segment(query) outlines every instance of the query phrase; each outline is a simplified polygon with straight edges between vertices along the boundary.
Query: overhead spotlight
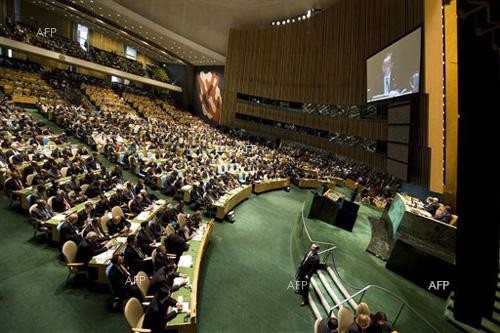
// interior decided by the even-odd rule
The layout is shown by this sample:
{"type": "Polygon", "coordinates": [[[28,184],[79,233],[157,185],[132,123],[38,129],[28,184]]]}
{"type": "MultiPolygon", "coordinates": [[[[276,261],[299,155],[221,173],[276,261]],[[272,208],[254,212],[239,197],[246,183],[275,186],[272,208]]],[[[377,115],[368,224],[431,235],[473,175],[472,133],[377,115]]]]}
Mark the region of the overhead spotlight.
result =
{"type": "Polygon", "coordinates": [[[286,23],[285,19],[284,21],[283,19],[282,24],[285,25],[286,23]]]}
{"type": "Polygon", "coordinates": [[[275,21],[274,20],[271,24],[274,26],[275,25],[275,21]]]}
{"type": "Polygon", "coordinates": [[[292,23],[296,22],[295,21],[295,19],[292,19],[292,23]]]}
{"type": "Polygon", "coordinates": [[[279,26],[281,24],[280,21],[278,21],[275,23],[279,26]]]}
{"type": "Polygon", "coordinates": [[[306,15],[303,15],[302,18],[304,20],[307,18],[306,15]]]}
{"type": "Polygon", "coordinates": [[[302,19],[299,15],[298,20],[299,21],[302,19]]]}
{"type": "Polygon", "coordinates": [[[287,18],[286,23],[290,23],[290,19],[288,19],[287,18]]]}
{"type": "Polygon", "coordinates": [[[310,18],[311,16],[311,10],[308,10],[307,13],[307,18],[310,18]]]}

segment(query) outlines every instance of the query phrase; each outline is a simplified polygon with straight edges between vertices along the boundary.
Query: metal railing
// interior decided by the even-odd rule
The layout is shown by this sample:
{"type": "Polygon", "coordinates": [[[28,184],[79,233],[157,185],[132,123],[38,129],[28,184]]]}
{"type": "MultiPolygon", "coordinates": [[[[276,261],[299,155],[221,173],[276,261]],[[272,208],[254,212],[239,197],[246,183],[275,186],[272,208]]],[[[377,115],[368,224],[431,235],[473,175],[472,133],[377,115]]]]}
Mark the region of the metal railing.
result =
{"type": "MultiPolygon", "coordinates": [[[[330,246],[326,249],[318,252],[319,257],[327,258],[330,253],[333,257],[333,250],[337,247],[333,243],[314,240],[312,239],[306,224],[305,222],[304,211],[305,203],[304,201],[301,211],[301,221],[306,234],[311,244],[314,243],[319,245],[320,244],[328,246],[330,246]]],[[[325,263],[325,261],[322,262],[325,263]]]]}
{"type": "Polygon", "coordinates": [[[331,317],[333,310],[339,307],[345,303],[353,299],[359,295],[361,295],[358,303],[362,302],[366,292],[371,289],[375,289],[380,290],[388,294],[399,301],[400,305],[397,313],[392,322],[393,325],[396,325],[398,319],[401,313],[406,306],[409,310],[413,313],[425,324],[435,332],[442,333],[420,314],[410,305],[400,297],[393,292],[385,288],[375,285],[367,285],[367,286],[358,291],[354,294],[332,307],[331,307],[329,312],[328,317],[331,317]]]}
{"type": "MultiPolygon", "coordinates": [[[[370,290],[380,290],[391,296],[399,301],[400,305],[397,313],[392,322],[393,325],[395,325],[405,307],[413,313],[426,325],[435,332],[442,333],[435,327],[419,313],[410,305],[399,296],[393,292],[383,287],[376,285],[368,285],[362,288],[351,287],[354,289],[358,289],[358,291],[349,297],[334,306],[329,309],[328,317],[331,317],[333,310],[337,309],[342,305],[360,295],[361,295],[358,301],[358,303],[362,302],[366,292],[370,290]]],[[[322,244],[330,246],[330,247],[318,253],[319,255],[324,254],[324,257],[331,255],[334,263],[333,254],[333,250],[337,247],[332,243],[313,240],[306,225],[305,220],[304,211],[305,205],[304,201],[301,211],[301,222],[305,231],[307,237],[311,243],[322,244]]],[[[344,281],[340,276],[339,274],[340,280],[344,281]]],[[[336,268],[334,267],[337,274],[338,275],[336,268]]]]}

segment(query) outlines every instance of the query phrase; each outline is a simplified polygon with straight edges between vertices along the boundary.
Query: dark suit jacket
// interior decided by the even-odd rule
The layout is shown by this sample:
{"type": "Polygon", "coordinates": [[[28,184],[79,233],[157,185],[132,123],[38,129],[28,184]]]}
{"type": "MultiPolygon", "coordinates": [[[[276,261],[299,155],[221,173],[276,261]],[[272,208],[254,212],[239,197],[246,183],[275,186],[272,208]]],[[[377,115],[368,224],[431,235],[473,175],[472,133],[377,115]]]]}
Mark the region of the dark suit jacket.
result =
{"type": "MultiPolygon", "coordinates": [[[[56,212],[63,212],[67,210],[65,207],[65,205],[63,199],[59,197],[55,197],[52,201],[52,209],[56,212]]],[[[69,198],[65,197],[67,202],[71,205],[70,202],[69,198]]]]}
{"type": "Polygon", "coordinates": [[[131,282],[135,278],[131,275],[127,275],[114,265],[112,265],[110,269],[108,277],[109,281],[115,295],[120,298],[124,298],[124,296],[128,294],[129,287],[131,286],[131,282]]]}
{"type": "Polygon", "coordinates": [[[179,255],[180,255],[189,248],[189,243],[187,243],[185,239],[179,236],[174,233],[171,233],[165,240],[165,246],[167,250],[167,252],[172,253],[179,255]]]}
{"type": "Polygon", "coordinates": [[[145,314],[143,325],[143,328],[147,328],[151,329],[153,333],[164,333],[167,322],[176,317],[177,313],[173,311],[167,314],[168,306],[175,307],[176,303],[176,300],[170,297],[165,301],[163,302],[156,297],[152,301],[145,314]]]}
{"type": "Polygon", "coordinates": [[[142,212],[146,206],[144,203],[145,202],[139,202],[138,200],[134,199],[131,204],[130,209],[131,207],[131,212],[135,214],[138,214],[142,212]]]}
{"type": "Polygon", "coordinates": [[[130,228],[131,223],[123,219],[122,219],[121,223],[120,223],[117,225],[114,224],[112,219],[110,219],[106,224],[108,230],[108,234],[111,235],[113,235],[120,232],[120,231],[124,229],[125,226],[129,226],[130,228]]]}
{"type": "Polygon", "coordinates": [[[312,274],[316,271],[319,265],[319,255],[316,253],[312,254],[306,261],[306,257],[309,255],[309,250],[305,255],[300,265],[297,273],[297,277],[301,280],[305,278],[306,275],[310,278],[312,274]]]}
{"type": "Polygon", "coordinates": [[[150,282],[150,286],[148,292],[150,294],[156,294],[156,292],[165,287],[171,290],[173,293],[181,287],[178,286],[173,287],[174,278],[180,276],[176,271],[173,275],[166,276],[166,267],[163,266],[156,270],[152,277],[150,282]]]}
{"type": "MultiPolygon", "coordinates": [[[[136,274],[140,271],[144,269],[144,258],[141,257],[139,253],[140,249],[135,249],[129,245],[127,245],[124,252],[124,257],[126,264],[130,267],[131,271],[132,274],[136,274]]],[[[144,257],[146,257],[146,253],[143,253],[144,257]]]]}
{"type": "Polygon", "coordinates": [[[146,253],[150,255],[152,251],[150,244],[156,241],[153,233],[151,231],[147,232],[145,230],[141,229],[138,234],[137,237],[138,242],[140,246],[144,253],[146,253]]]}
{"type": "Polygon", "coordinates": [[[89,241],[88,239],[84,238],[84,240],[83,238],[78,246],[78,248],[76,258],[77,263],[78,262],[82,262],[86,264],[95,256],[106,251],[106,247],[100,247],[97,243],[89,241]]]}
{"type": "Polygon", "coordinates": [[[63,245],[66,241],[71,240],[75,242],[78,245],[81,239],[81,237],[77,232],[77,231],[76,227],[73,227],[69,222],[65,221],[61,226],[59,230],[60,234],[60,241],[63,245]]]}

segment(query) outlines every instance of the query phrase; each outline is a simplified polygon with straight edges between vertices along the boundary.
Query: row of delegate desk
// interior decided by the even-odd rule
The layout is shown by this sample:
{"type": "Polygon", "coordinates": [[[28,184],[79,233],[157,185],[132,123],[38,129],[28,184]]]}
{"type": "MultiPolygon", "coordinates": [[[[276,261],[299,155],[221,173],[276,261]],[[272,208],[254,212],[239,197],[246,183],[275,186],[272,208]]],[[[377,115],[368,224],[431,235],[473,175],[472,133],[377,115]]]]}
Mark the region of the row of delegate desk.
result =
{"type": "MultiPolygon", "coordinates": [[[[190,246],[188,251],[184,252],[179,264],[179,272],[185,274],[189,277],[190,287],[183,287],[172,294],[173,298],[177,299],[181,296],[184,302],[189,302],[189,312],[180,314],[172,320],[167,325],[169,329],[175,329],[179,332],[195,332],[197,320],[197,303],[199,279],[203,257],[206,250],[213,227],[213,221],[203,223],[197,236],[189,241],[190,246]]],[[[123,251],[126,245],[126,235],[112,239],[114,245],[111,249],[95,257],[89,262],[88,267],[97,271],[97,282],[101,284],[107,284],[106,269],[110,263],[112,256],[123,251]]],[[[144,211],[131,220],[131,231],[136,232],[139,228],[142,222],[151,220],[159,213],[168,207],[168,202],[164,200],[157,200],[151,209],[144,211]]],[[[79,212],[84,209],[86,203],[82,203],[61,214],[55,216],[46,223],[52,228],[52,241],[58,241],[59,237],[57,229],[58,225],[63,222],[68,215],[79,212]]],[[[109,191],[104,194],[108,197],[114,194],[114,191],[109,191]]],[[[88,200],[92,203],[96,200],[88,200]]]]}
{"type": "MultiPolygon", "coordinates": [[[[226,193],[217,200],[214,205],[216,209],[216,219],[224,219],[228,212],[229,212],[240,203],[251,196],[252,192],[257,194],[269,191],[281,189],[288,187],[291,181],[287,178],[281,178],[277,179],[271,179],[258,182],[248,185],[243,185],[226,193]]],[[[186,185],[181,188],[183,194],[183,201],[187,203],[191,202],[191,191],[193,187],[192,185],[186,185]]]]}

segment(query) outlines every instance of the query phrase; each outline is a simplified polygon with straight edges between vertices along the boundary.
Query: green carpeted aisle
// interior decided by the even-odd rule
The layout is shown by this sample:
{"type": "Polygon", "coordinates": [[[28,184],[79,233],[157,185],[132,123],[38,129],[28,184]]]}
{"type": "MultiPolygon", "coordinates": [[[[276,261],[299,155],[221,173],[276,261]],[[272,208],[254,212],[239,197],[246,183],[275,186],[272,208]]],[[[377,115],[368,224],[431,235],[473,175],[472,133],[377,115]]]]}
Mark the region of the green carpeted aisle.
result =
{"type": "Polygon", "coordinates": [[[202,274],[201,300],[199,304],[199,332],[310,332],[314,321],[313,315],[308,307],[299,307],[300,298],[292,289],[287,290],[290,281],[294,279],[295,265],[290,256],[290,237],[293,224],[297,217],[305,192],[295,190],[288,193],[281,191],[254,196],[236,208],[236,220],[234,224],[225,223],[215,225],[202,274]]]}

